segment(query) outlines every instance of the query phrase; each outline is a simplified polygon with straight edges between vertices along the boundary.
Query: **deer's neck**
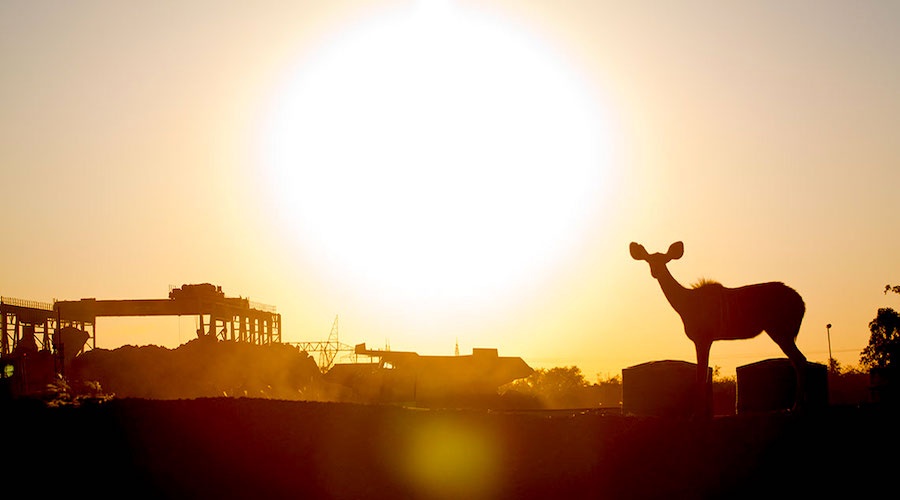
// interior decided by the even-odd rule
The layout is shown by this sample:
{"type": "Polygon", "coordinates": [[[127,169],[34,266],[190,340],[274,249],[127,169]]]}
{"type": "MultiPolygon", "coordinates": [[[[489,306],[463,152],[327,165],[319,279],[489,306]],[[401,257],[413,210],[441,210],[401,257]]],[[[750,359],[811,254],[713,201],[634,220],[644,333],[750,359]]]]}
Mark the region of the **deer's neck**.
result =
{"type": "Polygon", "coordinates": [[[664,294],[671,306],[680,314],[686,309],[686,304],[688,300],[689,290],[678,283],[668,270],[664,266],[657,279],[664,294]]]}

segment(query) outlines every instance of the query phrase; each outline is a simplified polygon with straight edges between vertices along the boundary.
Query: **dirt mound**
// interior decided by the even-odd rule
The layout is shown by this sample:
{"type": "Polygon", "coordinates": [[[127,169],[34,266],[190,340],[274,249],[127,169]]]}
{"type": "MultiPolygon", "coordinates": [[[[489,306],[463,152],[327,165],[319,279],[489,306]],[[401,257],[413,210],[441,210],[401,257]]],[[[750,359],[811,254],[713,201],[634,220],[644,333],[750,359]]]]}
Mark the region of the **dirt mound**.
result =
{"type": "Polygon", "coordinates": [[[321,376],[315,363],[309,355],[284,344],[264,346],[233,342],[219,342],[195,339],[175,349],[169,349],[157,346],[124,346],[114,350],[95,349],[80,356],[73,361],[67,373],[69,380],[75,383],[99,382],[104,391],[115,393],[119,397],[133,397],[155,399],[174,399],[223,396],[244,396],[299,400],[315,394],[321,376]]]}

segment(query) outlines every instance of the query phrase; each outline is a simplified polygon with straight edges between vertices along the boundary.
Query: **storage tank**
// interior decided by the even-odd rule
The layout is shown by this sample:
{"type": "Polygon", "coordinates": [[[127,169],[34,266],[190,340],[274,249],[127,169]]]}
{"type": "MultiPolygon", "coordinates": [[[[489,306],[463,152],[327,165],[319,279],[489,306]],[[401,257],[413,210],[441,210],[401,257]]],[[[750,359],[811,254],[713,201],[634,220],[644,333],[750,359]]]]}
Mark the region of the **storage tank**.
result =
{"type": "MultiPolygon", "coordinates": [[[[790,360],[786,358],[773,358],[738,367],[736,371],[737,379],[737,413],[778,411],[792,408],[795,402],[796,382],[796,373],[790,360]]],[[[827,366],[816,363],[806,363],[806,402],[808,408],[820,408],[828,405],[827,366]]]]}
{"type": "MultiPolygon", "coordinates": [[[[623,384],[622,407],[623,413],[644,416],[668,416],[689,418],[693,413],[696,397],[697,364],[685,361],[671,360],[663,360],[644,363],[623,369],[623,384]]],[[[708,367],[706,394],[707,408],[712,409],[712,369],[708,367]]]]}

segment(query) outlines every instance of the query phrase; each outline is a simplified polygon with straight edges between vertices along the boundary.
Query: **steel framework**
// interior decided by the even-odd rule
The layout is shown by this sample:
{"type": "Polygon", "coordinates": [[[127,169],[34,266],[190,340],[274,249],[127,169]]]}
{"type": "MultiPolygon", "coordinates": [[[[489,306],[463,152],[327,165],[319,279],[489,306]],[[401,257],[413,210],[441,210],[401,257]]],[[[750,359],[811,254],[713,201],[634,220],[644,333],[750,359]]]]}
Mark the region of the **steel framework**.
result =
{"type": "Polygon", "coordinates": [[[88,341],[78,351],[96,348],[96,317],[142,316],[171,316],[196,315],[199,319],[198,337],[207,337],[262,345],[281,342],[281,316],[273,306],[256,303],[241,297],[225,297],[220,288],[207,284],[186,286],[170,290],[169,299],[123,300],[100,300],[89,298],[73,301],[56,301],[52,304],[0,296],[0,355],[6,356],[12,354],[23,341],[30,345],[34,343],[38,350],[55,350],[53,344],[54,334],[67,327],[73,327],[88,334],[88,341]]]}
{"type": "Polygon", "coordinates": [[[339,341],[339,320],[336,314],[327,341],[316,341],[288,342],[288,344],[293,345],[302,351],[310,354],[317,353],[319,370],[324,373],[328,371],[334,364],[339,352],[343,352],[354,353],[354,348],[339,341]]]}

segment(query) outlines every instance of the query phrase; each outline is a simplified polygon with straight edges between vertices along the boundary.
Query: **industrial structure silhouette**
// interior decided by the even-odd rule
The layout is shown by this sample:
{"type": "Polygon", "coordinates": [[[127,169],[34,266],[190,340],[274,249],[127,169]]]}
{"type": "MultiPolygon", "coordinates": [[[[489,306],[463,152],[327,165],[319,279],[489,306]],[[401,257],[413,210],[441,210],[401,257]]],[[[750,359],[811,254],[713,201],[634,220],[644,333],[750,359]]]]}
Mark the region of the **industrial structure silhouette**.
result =
{"type": "Polygon", "coordinates": [[[243,394],[270,397],[353,400],[363,402],[426,402],[468,395],[496,394],[500,385],[527,376],[533,371],[521,358],[500,357],[496,349],[476,349],[468,356],[452,356],[421,356],[413,352],[366,349],[365,343],[352,348],[338,339],[338,316],[334,320],[327,341],[282,342],[281,316],[274,307],[253,302],[244,297],[226,297],[220,286],[204,283],[170,287],[168,299],[116,300],[81,299],[50,304],[3,297],[0,303],[3,365],[10,370],[3,380],[11,385],[17,395],[38,392],[68,372],[78,381],[98,380],[124,397],[194,397],[243,394]],[[155,346],[126,346],[110,351],[97,348],[97,318],[119,316],[166,316],[196,315],[198,319],[197,339],[172,350],[155,346]],[[369,362],[336,364],[339,352],[369,358],[369,362]],[[310,376],[307,367],[317,353],[319,370],[328,379],[310,376]],[[286,372],[282,377],[272,372],[272,367],[280,367],[286,372]],[[154,376],[162,368],[167,372],[162,378],[154,376]],[[248,370],[261,372],[254,377],[248,370]]]}

